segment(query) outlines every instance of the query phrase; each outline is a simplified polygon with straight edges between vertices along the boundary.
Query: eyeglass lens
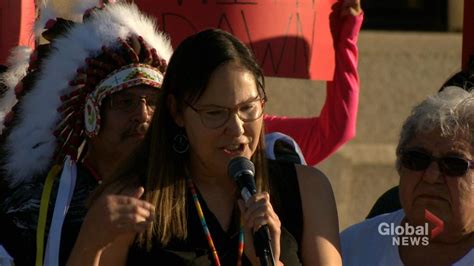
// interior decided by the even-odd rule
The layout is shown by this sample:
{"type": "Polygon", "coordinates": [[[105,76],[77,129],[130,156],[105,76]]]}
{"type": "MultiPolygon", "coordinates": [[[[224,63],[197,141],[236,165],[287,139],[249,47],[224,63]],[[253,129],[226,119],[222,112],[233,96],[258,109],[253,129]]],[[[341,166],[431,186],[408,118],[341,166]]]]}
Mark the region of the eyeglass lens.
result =
{"type": "Polygon", "coordinates": [[[131,110],[135,110],[142,100],[143,99],[144,99],[147,106],[152,109],[155,109],[157,102],[157,94],[152,94],[152,93],[144,95],[137,95],[128,93],[124,94],[120,93],[116,95],[112,95],[110,102],[111,106],[113,109],[130,111],[131,110]]]}
{"type": "Polygon", "coordinates": [[[408,169],[416,171],[422,171],[428,168],[432,161],[436,161],[441,172],[446,175],[454,177],[463,176],[468,170],[470,165],[469,161],[461,158],[455,157],[449,157],[436,158],[426,153],[420,151],[410,150],[408,151],[403,151],[400,159],[403,166],[408,169]]]}
{"type": "Polygon", "coordinates": [[[256,99],[256,100],[242,104],[233,109],[229,108],[220,107],[210,108],[197,109],[191,106],[200,116],[203,123],[206,127],[213,128],[217,128],[223,126],[229,119],[232,113],[236,112],[238,116],[242,121],[246,122],[250,122],[255,120],[259,118],[263,113],[262,99],[256,99]]]}

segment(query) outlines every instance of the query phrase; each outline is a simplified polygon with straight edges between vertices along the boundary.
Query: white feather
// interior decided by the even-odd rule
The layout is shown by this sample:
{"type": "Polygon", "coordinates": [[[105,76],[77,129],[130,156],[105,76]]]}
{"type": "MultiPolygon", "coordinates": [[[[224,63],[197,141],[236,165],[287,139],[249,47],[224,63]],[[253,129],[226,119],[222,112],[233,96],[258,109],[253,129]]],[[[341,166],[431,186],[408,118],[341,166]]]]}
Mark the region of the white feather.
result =
{"type": "Polygon", "coordinates": [[[0,135],[2,131],[5,115],[10,111],[17,101],[14,89],[20,80],[21,81],[26,74],[29,64],[29,60],[32,50],[30,47],[24,46],[17,46],[10,51],[10,55],[7,61],[8,71],[0,75],[0,83],[4,84],[7,89],[4,95],[0,99],[0,135]]]}
{"type": "Polygon", "coordinates": [[[99,5],[100,0],[43,0],[39,10],[40,15],[35,24],[35,33],[38,37],[44,29],[47,22],[51,19],[55,19],[58,17],[76,22],[82,22],[84,12],[89,9],[99,5]]]}
{"type": "Polygon", "coordinates": [[[60,105],[60,96],[70,91],[69,82],[75,77],[77,69],[83,65],[86,57],[97,55],[104,45],[109,46],[116,43],[117,37],[126,38],[132,34],[141,35],[149,45],[157,50],[158,55],[168,61],[172,53],[170,41],[166,35],[158,31],[153,20],[141,13],[134,4],[117,3],[108,6],[100,12],[94,12],[91,18],[84,23],[75,25],[63,36],[58,38],[53,44],[54,52],[44,61],[39,78],[30,92],[24,96],[20,106],[20,113],[21,117],[20,124],[13,129],[7,139],[6,147],[8,151],[6,167],[8,175],[7,179],[11,186],[27,181],[38,174],[46,173],[50,164],[56,145],[56,140],[52,133],[60,118],[57,109],[60,105]]]}

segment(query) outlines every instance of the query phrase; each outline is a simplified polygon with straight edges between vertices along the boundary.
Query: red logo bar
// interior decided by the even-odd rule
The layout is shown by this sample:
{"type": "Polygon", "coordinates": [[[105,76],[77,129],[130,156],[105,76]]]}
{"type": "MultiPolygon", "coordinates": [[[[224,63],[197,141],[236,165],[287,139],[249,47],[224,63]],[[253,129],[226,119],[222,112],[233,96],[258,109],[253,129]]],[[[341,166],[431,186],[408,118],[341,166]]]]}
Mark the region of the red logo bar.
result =
{"type": "Polygon", "coordinates": [[[435,229],[434,227],[431,231],[431,236],[430,238],[432,239],[439,235],[444,229],[444,221],[443,221],[435,215],[426,209],[425,210],[425,219],[435,225],[435,229]]]}

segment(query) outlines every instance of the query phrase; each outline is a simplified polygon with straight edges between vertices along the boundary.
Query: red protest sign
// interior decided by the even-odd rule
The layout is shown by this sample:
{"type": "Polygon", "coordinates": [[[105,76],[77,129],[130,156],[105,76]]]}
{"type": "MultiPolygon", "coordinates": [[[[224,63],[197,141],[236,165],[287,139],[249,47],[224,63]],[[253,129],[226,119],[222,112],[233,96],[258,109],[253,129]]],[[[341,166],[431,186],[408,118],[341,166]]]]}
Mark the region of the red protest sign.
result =
{"type": "Polygon", "coordinates": [[[134,0],[140,9],[156,17],[160,27],[170,35],[174,47],[186,37],[200,30],[211,27],[216,27],[226,30],[235,35],[252,49],[264,71],[265,75],[272,76],[304,78],[327,80],[332,79],[335,64],[334,59],[334,52],[329,20],[332,6],[337,0],[326,0],[322,1],[308,0],[170,0],[157,2],[153,0],[134,0]]]}
{"type": "Polygon", "coordinates": [[[10,49],[18,45],[34,46],[34,38],[32,32],[32,28],[34,24],[35,14],[35,9],[34,0],[1,0],[0,3],[0,64],[4,64],[9,54],[10,49]]]}
{"type": "Polygon", "coordinates": [[[474,9],[474,0],[464,0],[464,10],[463,33],[462,56],[462,66],[463,70],[467,71],[469,59],[472,55],[474,58],[474,16],[472,16],[474,9]]]}

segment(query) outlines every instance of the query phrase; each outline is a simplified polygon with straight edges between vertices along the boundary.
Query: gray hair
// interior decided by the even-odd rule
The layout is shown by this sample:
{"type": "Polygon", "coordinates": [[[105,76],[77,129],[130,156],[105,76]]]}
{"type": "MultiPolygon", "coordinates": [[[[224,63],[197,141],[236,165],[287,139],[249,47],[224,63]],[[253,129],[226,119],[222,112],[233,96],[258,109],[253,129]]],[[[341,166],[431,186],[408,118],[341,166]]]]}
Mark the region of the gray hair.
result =
{"type": "MultiPolygon", "coordinates": [[[[404,123],[401,130],[399,142],[397,148],[397,156],[401,149],[411,140],[415,137],[417,133],[423,133],[438,129],[441,131],[441,136],[455,136],[460,133],[465,134],[470,144],[474,138],[474,92],[468,92],[458,87],[447,87],[442,91],[429,97],[413,108],[411,113],[404,123]]],[[[397,161],[397,169],[399,166],[398,159],[397,161]]]]}

